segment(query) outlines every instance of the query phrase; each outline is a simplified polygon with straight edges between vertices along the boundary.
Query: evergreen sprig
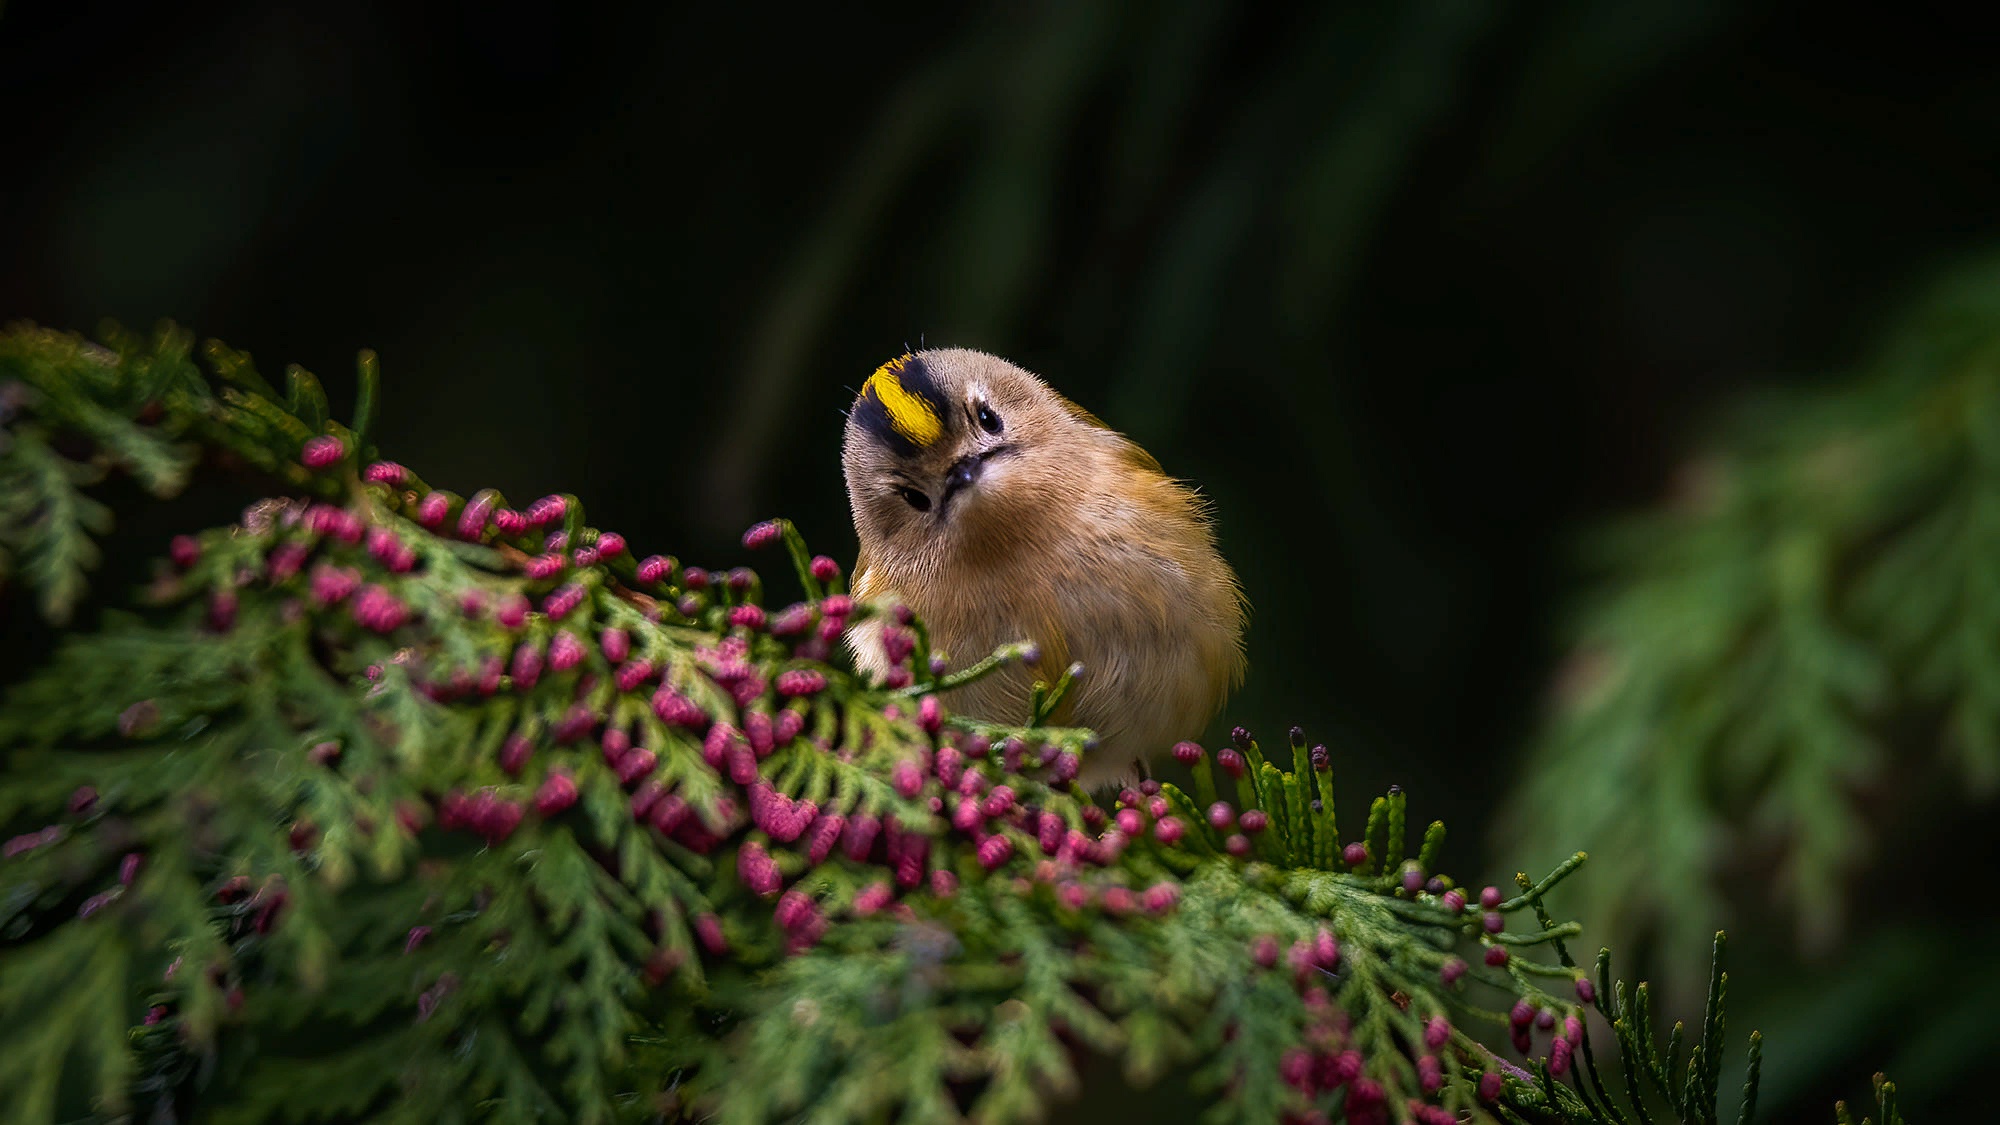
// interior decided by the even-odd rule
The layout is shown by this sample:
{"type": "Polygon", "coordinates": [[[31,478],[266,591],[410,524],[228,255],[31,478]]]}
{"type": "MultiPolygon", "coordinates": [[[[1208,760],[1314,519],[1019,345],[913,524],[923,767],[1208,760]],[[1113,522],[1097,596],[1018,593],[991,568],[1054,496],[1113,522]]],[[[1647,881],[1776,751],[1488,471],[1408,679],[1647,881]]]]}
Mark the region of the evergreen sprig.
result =
{"type": "Polygon", "coordinates": [[[1882,825],[1869,812],[1915,794],[1950,792],[1978,801],[2000,786],[2000,443],[2000,271],[1989,265],[1946,279],[1905,318],[1869,370],[1837,387],[1765,396],[1734,416],[1707,452],[1690,463],[1670,503],[1612,529],[1593,548],[1603,581],[1578,614],[1575,651],[1560,681],[1555,708],[1494,835],[1543,859],[1583,846],[1608,864],[1577,900],[1619,945],[1659,937],[1674,983],[1692,987],[1699,969],[1686,955],[1733,906],[1720,887],[1747,867],[1797,925],[1800,947],[1824,951],[1842,931],[1860,867],[1882,825]]]}
{"type": "Polygon", "coordinates": [[[28,328],[0,341],[1,373],[33,389],[7,431],[90,443],[75,464],[141,466],[124,442],[180,442],[177,465],[222,449],[287,486],[231,525],[178,539],[141,605],[65,642],[0,708],[0,825],[0,1079],[7,1119],[40,1123],[71,1115],[78,1090],[104,1119],[313,1120],[1033,1120],[1077,1086],[1079,1052],[1112,1054],[1138,1084],[1186,1067],[1212,1121],[1715,1121],[1723,1028],[1721,974],[1688,1059],[1653,1042],[1647,996],[1575,966],[1546,898],[1584,859],[1576,854],[1539,881],[1469,893],[1437,870],[1442,824],[1411,848],[1405,794],[1393,789],[1341,834],[1329,752],[1294,730],[1281,759],[1240,729],[1227,747],[1175,746],[1194,790],[1147,781],[1102,806],[1074,784],[1090,732],[1039,725],[1068,673],[1041,685],[1026,727],[955,720],[944,707],[952,686],[1032,650],[1014,647],[960,671],[930,660],[921,623],[897,607],[854,603],[838,568],[779,520],[750,529],[747,548],[786,547],[805,597],[773,611],[754,570],[707,571],[658,554],[641,559],[561,494],[516,509],[491,489],[460,497],[367,453],[364,422],[340,427],[303,371],[279,394],[234,353],[211,347],[219,391],[189,361],[185,337],[114,338],[108,351],[28,328]],[[847,625],[875,613],[901,663],[879,685],[835,659],[847,625]],[[1593,1001],[1612,1023],[1623,1076],[1600,1073],[1584,1016],[1593,1001]],[[88,403],[117,404],[130,424],[87,430],[88,403]]]}

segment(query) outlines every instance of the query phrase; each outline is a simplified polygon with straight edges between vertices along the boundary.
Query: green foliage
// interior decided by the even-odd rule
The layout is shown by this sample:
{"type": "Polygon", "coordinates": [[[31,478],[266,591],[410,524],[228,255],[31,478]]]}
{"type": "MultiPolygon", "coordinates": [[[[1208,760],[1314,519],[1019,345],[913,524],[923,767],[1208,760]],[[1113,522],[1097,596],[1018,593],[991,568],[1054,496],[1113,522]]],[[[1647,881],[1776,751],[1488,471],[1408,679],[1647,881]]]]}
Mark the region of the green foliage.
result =
{"type": "MultiPolygon", "coordinates": [[[[1121,793],[1109,813],[1073,784],[1089,731],[950,720],[939,699],[1020,649],[953,671],[930,666],[920,621],[892,625],[909,655],[891,682],[867,684],[832,656],[847,623],[894,608],[852,604],[830,559],[811,559],[788,524],[759,525],[745,543],[788,546],[805,599],[771,613],[754,571],[713,574],[659,555],[640,560],[561,495],[516,510],[490,490],[462,499],[386,461],[363,465],[365,425],[338,427],[311,377],[295,370],[281,396],[227,349],[209,349],[225,387],[213,394],[174,332],[106,352],[29,328],[0,341],[10,375],[36,391],[7,433],[93,438],[85,463],[152,471],[126,444],[226,451],[294,488],[180,544],[139,607],[67,638],[0,708],[0,822],[15,832],[0,860],[0,1063],[8,1120],[38,1123],[76,1114],[231,1121],[408,1120],[1032,1121],[1077,1087],[1081,1052],[1115,1056],[1134,1084],[1185,1074],[1213,1120],[1607,1122],[1716,1121],[1723,1029],[1721,961],[1695,1046],[1657,1049],[1646,990],[1585,979],[1545,901],[1583,856],[1513,894],[1467,894],[1435,869],[1444,829],[1433,823],[1411,856],[1405,794],[1376,798],[1356,839],[1340,836],[1330,756],[1293,731],[1287,770],[1242,730],[1226,749],[1177,748],[1194,781],[1121,793]],[[1612,1025],[1623,1077],[1600,1074],[1583,1009],[1593,1000],[1612,1025]],[[90,402],[124,404],[124,424],[87,430],[90,402]]],[[[63,474],[32,479],[34,513],[54,512],[76,482],[63,474]]],[[[1035,686],[1036,715],[1065,688],[1067,676],[1035,686]]],[[[1756,1036],[1743,1116],[1755,1099],[1756,1036]]]]}
{"type": "MultiPolygon", "coordinates": [[[[1867,373],[1832,389],[1770,397],[1743,410],[1687,472],[1676,497],[1660,510],[1631,520],[1596,543],[1604,579],[1576,622],[1577,644],[1553,714],[1495,836],[1548,858],[1581,844],[1607,864],[1581,893],[1583,909],[1619,945],[1657,936],[1663,949],[1682,954],[1734,906],[1721,889],[1730,877],[1753,872],[1791,916],[1806,950],[1827,949],[1850,911],[1854,878],[1874,841],[1884,808],[1948,792],[1947,800],[1984,800],[2000,782],[2000,477],[2000,276],[1991,265],[1950,278],[1917,307],[1867,373]]],[[[1686,985],[1696,967],[1670,955],[1671,980],[1686,985]]]]}
{"type": "MultiPolygon", "coordinates": [[[[349,435],[345,427],[328,426],[324,393],[311,375],[298,367],[288,369],[288,393],[281,397],[258,374],[249,357],[212,342],[208,354],[221,386],[210,383],[191,360],[192,336],[166,326],[150,341],[108,328],[104,346],[23,324],[0,334],[0,496],[0,580],[17,569],[37,592],[44,614],[65,622],[85,588],[85,573],[99,562],[94,537],[109,529],[110,511],[84,492],[113,468],[126,472],[152,496],[169,499],[184,486],[199,448],[232,455],[300,490],[327,487],[275,452],[322,430],[349,435]],[[67,446],[80,443],[87,453],[74,456],[67,446]]],[[[363,407],[355,429],[365,430],[367,405],[373,398],[374,360],[365,352],[361,361],[363,407]]]]}

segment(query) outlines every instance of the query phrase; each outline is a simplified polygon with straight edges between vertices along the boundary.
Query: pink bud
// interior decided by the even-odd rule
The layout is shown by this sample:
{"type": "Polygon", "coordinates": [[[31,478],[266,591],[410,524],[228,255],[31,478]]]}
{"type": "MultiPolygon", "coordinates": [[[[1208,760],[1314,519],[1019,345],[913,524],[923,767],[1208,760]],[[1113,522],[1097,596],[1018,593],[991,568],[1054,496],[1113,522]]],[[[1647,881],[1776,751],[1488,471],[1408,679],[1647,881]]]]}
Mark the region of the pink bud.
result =
{"type": "Polygon", "coordinates": [[[781,896],[774,912],[774,919],[780,928],[789,931],[799,929],[817,912],[812,899],[802,891],[794,889],[786,892],[781,896]]]}
{"type": "Polygon", "coordinates": [[[673,565],[672,561],[664,556],[654,555],[642,560],[637,566],[637,576],[640,582],[652,584],[664,581],[671,572],[673,565]]]}
{"type": "Polygon", "coordinates": [[[118,877],[119,883],[124,886],[132,885],[143,863],[143,858],[140,853],[134,852],[125,855],[121,860],[118,877]]]}
{"type": "Polygon", "coordinates": [[[508,736],[503,743],[498,760],[502,770],[511,776],[518,775],[526,763],[533,749],[532,741],[518,732],[508,736]]]}
{"type": "Polygon", "coordinates": [[[211,596],[208,609],[208,625],[215,632],[227,632],[232,628],[236,618],[238,609],[238,599],[234,590],[219,590],[211,596]]]}
{"type": "Polygon", "coordinates": [[[744,604],[732,608],[729,612],[728,619],[732,625],[752,631],[763,630],[767,620],[766,614],[762,607],[754,604],[744,604]]]}
{"type": "Polygon", "coordinates": [[[622,664],[630,654],[630,636],[622,629],[614,627],[605,627],[600,634],[600,648],[608,661],[614,664],[622,664]]]}
{"type": "Polygon", "coordinates": [[[480,810],[475,828],[486,840],[489,846],[493,846],[505,839],[518,827],[523,814],[521,806],[511,801],[495,799],[483,805],[480,810]]]}
{"type": "Polygon", "coordinates": [[[1338,965],[1339,957],[1338,943],[1331,932],[1325,929],[1321,929],[1316,932],[1312,948],[1314,963],[1321,969],[1331,971],[1338,965]]]}
{"type": "Polygon", "coordinates": [[[738,856],[738,873],[744,884],[752,893],[762,897],[769,897],[778,893],[782,885],[782,876],[775,862],[760,844],[750,840],[741,846],[738,856]]]}
{"type": "Polygon", "coordinates": [[[377,461],[367,466],[361,474],[364,481],[384,483],[391,485],[402,485],[408,478],[408,472],[401,464],[385,461],[377,461]]]}
{"type": "Polygon", "coordinates": [[[877,817],[867,814],[857,814],[849,820],[842,837],[841,845],[844,855],[856,862],[865,862],[869,858],[881,828],[881,822],[877,817]]]}
{"type": "Polygon", "coordinates": [[[571,582],[552,592],[544,601],[543,608],[548,617],[555,621],[565,617],[581,604],[585,596],[584,587],[571,582]]]}
{"type": "Polygon", "coordinates": [[[1442,898],[1442,904],[1446,909],[1455,914],[1462,912],[1466,905],[1466,899],[1463,892],[1455,888],[1445,892],[1442,898]]]}
{"type": "Polygon", "coordinates": [[[529,608],[526,598],[517,593],[510,593],[501,600],[495,611],[495,621],[505,629],[518,629],[525,623],[529,608]]]}
{"type": "Polygon", "coordinates": [[[702,944],[711,954],[720,956],[728,951],[729,945],[723,932],[719,919],[713,914],[702,914],[695,919],[695,931],[702,944]]]}
{"type": "Polygon", "coordinates": [[[497,506],[496,494],[491,490],[482,490],[466,503],[460,514],[457,530],[461,539],[476,540],[482,535],[497,506]]]}
{"type": "Polygon", "coordinates": [[[836,561],[826,556],[816,556],[811,561],[809,566],[810,572],[815,579],[823,583],[831,582],[840,575],[840,567],[836,561]]]}
{"type": "Polygon", "coordinates": [[[1262,968],[1269,969],[1276,965],[1281,953],[1280,946],[1276,938],[1269,934],[1260,934],[1252,939],[1250,949],[1253,960],[1262,968]]]}
{"type": "Polygon", "coordinates": [[[657,765],[657,756],[653,751],[643,748],[636,748],[624,755],[616,769],[621,784],[629,785],[650,774],[657,765]]]}
{"type": "Polygon", "coordinates": [[[852,909],[855,915],[864,917],[874,914],[888,904],[893,899],[893,890],[887,882],[878,881],[862,889],[856,893],[852,903],[852,909]]]}
{"type": "Polygon", "coordinates": [[[824,617],[837,620],[844,618],[852,613],[853,607],[852,599],[845,595],[830,595],[820,601],[820,610],[824,617]]]}
{"type": "Polygon", "coordinates": [[[1490,910],[1500,905],[1502,898],[1501,893],[1497,887],[1488,885],[1480,891],[1479,900],[1482,907],[1490,910]]]}
{"type": "Polygon", "coordinates": [[[921,792],[923,781],[921,772],[915,763],[908,761],[901,761],[892,770],[892,784],[899,795],[907,799],[913,799],[921,792]]]}
{"type": "Polygon", "coordinates": [[[570,632],[565,629],[556,632],[549,645],[548,652],[548,664],[551,669],[558,672],[567,670],[582,662],[585,656],[585,651],[581,642],[570,632]]]}
{"type": "Polygon", "coordinates": [[[1217,763],[1225,773],[1233,779],[1243,777],[1247,768],[1246,760],[1240,752],[1232,748],[1225,748],[1217,753],[1216,758],[1217,763]]]}
{"type": "Polygon", "coordinates": [[[1509,959],[1509,952],[1504,946],[1494,945],[1487,948],[1484,955],[1484,960],[1487,965],[1493,967],[1500,967],[1505,965],[1509,959]]]}
{"type": "Polygon", "coordinates": [[[941,729],[943,722],[943,708],[935,695],[926,695],[921,700],[919,706],[919,722],[924,732],[935,735],[941,729]]]}
{"type": "Polygon", "coordinates": [[[184,570],[192,567],[199,559],[201,552],[200,544],[194,537],[187,535],[176,535],[169,543],[169,557],[175,566],[184,570]]]}
{"type": "Polygon", "coordinates": [[[813,695],[825,690],[827,683],[824,674],[811,670],[799,669],[780,673],[776,681],[776,686],[780,695],[791,698],[813,695]]]}
{"type": "Polygon", "coordinates": [[[543,656],[541,650],[532,642],[523,642],[516,649],[511,663],[510,672],[517,690],[524,690],[532,687],[539,678],[543,665],[543,656]]]}
{"type": "Polygon", "coordinates": [[[1161,882],[1149,887],[1142,896],[1142,905],[1147,913],[1157,915],[1171,910],[1179,901],[1180,889],[1175,883],[1161,882]]]}
{"type": "Polygon", "coordinates": [[[930,879],[931,891],[938,898],[950,898],[955,894],[958,888],[958,878],[955,873],[942,868],[931,871],[930,879]]]}
{"type": "Polygon", "coordinates": [[[434,531],[444,524],[449,515],[451,495],[443,491],[432,491],[418,501],[414,510],[414,520],[421,526],[434,531]]]}
{"type": "Polygon", "coordinates": [[[656,715],[664,722],[692,730],[702,729],[708,722],[708,715],[691,700],[663,685],[653,696],[652,705],[656,715]]]}
{"type": "Polygon", "coordinates": [[[1369,859],[1368,849],[1365,844],[1358,842],[1347,844],[1343,850],[1342,857],[1344,862],[1351,867],[1360,867],[1366,864],[1369,859]]]}
{"type": "Polygon", "coordinates": [[[988,870],[992,870],[1004,864],[1013,855],[1013,845],[1010,839],[1002,833],[987,837],[977,848],[977,858],[982,867],[988,870]]]}
{"type": "Polygon", "coordinates": [[[339,438],[331,435],[323,435],[306,440],[301,452],[300,461],[305,467],[315,470],[324,469],[340,462],[344,457],[346,452],[344,444],[339,438]]]}
{"type": "Polygon", "coordinates": [[[295,542],[286,542],[280,544],[272,550],[266,561],[266,572],[270,582],[279,583],[287,581],[301,569],[309,554],[309,549],[303,544],[295,542]]]}
{"type": "Polygon", "coordinates": [[[1502,1076],[1496,1071],[1490,1071],[1481,1075],[1478,1084],[1478,1095],[1483,1101],[1492,1102],[1498,1099],[1502,1093],[1503,1083],[1502,1076]]]}
{"type": "Polygon", "coordinates": [[[782,536],[782,529],[778,521],[765,521],[754,525],[746,531],[742,540],[744,547],[751,550],[759,550],[776,543],[782,536]]]}
{"type": "Polygon", "coordinates": [[[1424,1038],[1425,1045],[1432,1050],[1436,1050],[1440,1048],[1448,1041],[1450,1032],[1450,1024],[1443,1016],[1433,1016],[1425,1023],[1424,1038]]]}
{"type": "Polygon", "coordinates": [[[528,520],[532,526],[540,527],[563,519],[567,512],[567,500],[561,495],[549,495],[531,504],[527,511],[528,520]]]}
{"type": "Polygon", "coordinates": [[[1594,983],[1586,978],[1579,978],[1576,982],[1576,992],[1579,1000],[1586,1004],[1594,1004],[1596,997],[1596,989],[1594,983]]]}
{"type": "MultiPolygon", "coordinates": [[[[614,681],[620,692],[630,692],[636,690],[653,676],[655,669],[650,660],[638,659],[621,664],[614,674],[614,681]]],[[[664,715],[660,715],[664,722],[668,718],[664,715]]]]}
{"type": "Polygon", "coordinates": [[[964,833],[972,833],[984,823],[984,817],[978,799],[968,796],[961,796],[954,807],[952,822],[955,828],[964,833]]]}
{"type": "Polygon", "coordinates": [[[753,711],[744,715],[744,735],[754,753],[760,758],[769,756],[776,747],[775,733],[771,717],[768,713],[761,711],[753,711]]]}
{"type": "Polygon", "coordinates": [[[626,543],[623,536],[614,532],[603,532],[599,536],[595,545],[599,557],[606,560],[612,559],[624,553],[626,549],[626,543]]]}
{"type": "Polygon", "coordinates": [[[1444,962],[1440,970],[1440,976],[1443,983],[1448,986],[1452,985],[1462,978],[1468,970],[1467,963],[1456,957],[1451,957],[1444,962]]]}
{"type": "Polygon", "coordinates": [[[547,776],[537,791],[534,800],[537,813],[544,818],[554,817],[575,804],[578,798],[578,790],[574,781],[567,773],[553,772],[547,776]]]}
{"type": "Polygon", "coordinates": [[[1158,820],[1154,826],[1154,836],[1161,843],[1171,845],[1177,843],[1182,837],[1184,833],[1184,825],[1179,818],[1172,816],[1166,816],[1158,820]]]}

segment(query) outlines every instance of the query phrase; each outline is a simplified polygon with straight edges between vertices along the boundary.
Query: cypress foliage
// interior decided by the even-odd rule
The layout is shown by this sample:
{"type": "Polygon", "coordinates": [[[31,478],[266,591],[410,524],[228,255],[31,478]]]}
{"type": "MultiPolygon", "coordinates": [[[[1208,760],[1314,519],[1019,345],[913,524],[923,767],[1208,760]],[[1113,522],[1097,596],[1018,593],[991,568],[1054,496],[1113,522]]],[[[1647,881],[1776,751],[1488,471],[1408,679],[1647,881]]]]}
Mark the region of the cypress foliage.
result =
{"type": "Polygon", "coordinates": [[[1731,912],[1792,924],[1792,949],[1823,952],[1884,920],[1881,910],[1855,911],[1882,866],[1882,826],[1899,804],[1920,809],[1904,844],[1913,853],[1965,843],[1935,838],[1950,805],[1989,800],[2000,784],[2000,406],[2000,269],[1990,260],[1941,279],[1894,325],[1882,350],[1854,376],[1814,390],[1765,395],[1740,407],[1690,465],[1669,504],[1626,520],[1591,544],[1601,578],[1575,620],[1575,648],[1552,712],[1494,834],[1527,856],[1554,859],[1581,845],[1607,862],[1576,900],[1613,943],[1657,941],[1677,990],[1695,988],[1701,967],[1692,954],[1706,928],[1731,912]],[[1727,896],[1723,887],[1746,874],[1754,895],[1727,896]]]}
{"type": "MultiPolygon", "coordinates": [[[[248,1121],[1033,1120],[1077,1087],[1080,1051],[1114,1055],[1137,1084],[1186,1068],[1213,1121],[1719,1121],[1726,1031],[1720,935],[1706,1011],[1659,1046],[1647,989],[1577,965],[1547,899],[1583,855],[1511,890],[1462,888],[1436,869],[1443,825],[1410,838],[1406,795],[1392,789],[1339,831],[1330,753],[1296,730],[1278,755],[1240,729],[1227,747],[1178,746],[1192,789],[1147,782],[1102,807],[1072,784],[1089,731],[968,722],[947,713],[952,686],[1033,652],[1015,647],[951,676],[932,666],[921,621],[847,597],[840,571],[781,520],[751,528],[744,545],[789,554],[802,597],[773,599],[755,570],[711,571],[634,548],[561,494],[516,507],[490,489],[459,496],[371,454],[374,363],[365,356],[355,420],[333,421],[316,379],[294,367],[279,391],[244,356],[211,344],[206,375],[178,330],[93,344],[32,327],[0,335],[4,556],[54,619],[75,607],[107,516],[86,490],[113,468],[166,497],[204,455],[256,469],[277,490],[232,525],[179,537],[137,606],[69,637],[0,707],[0,1080],[6,1120],[109,1119],[248,1121]],[[863,683],[835,655],[846,623],[890,613],[907,660],[886,685],[863,683]]],[[[1023,714],[1045,715],[1069,681],[1053,670],[1023,714]]],[[[1759,1039],[1752,1033],[1742,1119],[1754,1108],[1759,1039]]],[[[1881,1125],[1900,1120],[1882,1083],[1881,1125]]]]}

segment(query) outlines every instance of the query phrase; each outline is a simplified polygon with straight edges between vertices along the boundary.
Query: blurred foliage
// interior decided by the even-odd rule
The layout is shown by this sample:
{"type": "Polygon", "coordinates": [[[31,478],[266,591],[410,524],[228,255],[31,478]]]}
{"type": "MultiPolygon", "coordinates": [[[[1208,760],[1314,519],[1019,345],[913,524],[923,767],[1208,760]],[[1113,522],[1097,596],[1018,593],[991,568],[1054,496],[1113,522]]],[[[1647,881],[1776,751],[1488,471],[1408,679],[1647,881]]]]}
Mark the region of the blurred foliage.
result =
{"type": "MultiPolygon", "coordinates": [[[[1959,853],[1992,843],[1991,827],[1964,834],[2000,784],[2000,262],[1989,261],[1950,276],[1903,320],[1865,372],[1830,390],[1764,395],[1737,408],[1709,447],[1689,463],[1671,503],[1600,534],[1592,556],[1601,578],[1578,612],[1576,649],[1558,683],[1555,715],[1525,765],[1494,839],[1531,842],[1541,857],[1582,844],[1600,864],[1581,896],[1609,939],[1627,948],[1654,936],[1677,995],[1692,989],[1698,967],[1667,953],[1724,919],[1816,960],[1849,1011],[1887,1011],[1907,984],[1898,970],[1852,975],[1853,958],[1896,964],[1966,921],[1920,894],[1906,909],[1886,910],[1883,883],[1899,875],[1909,855],[1959,853]]],[[[1982,1049],[1975,1038],[1940,1033],[1904,1048],[1933,1074],[1971,1065],[1982,1049]]],[[[1934,996],[1924,1022],[1962,1028],[1993,1000],[1986,989],[1934,996]]]]}

